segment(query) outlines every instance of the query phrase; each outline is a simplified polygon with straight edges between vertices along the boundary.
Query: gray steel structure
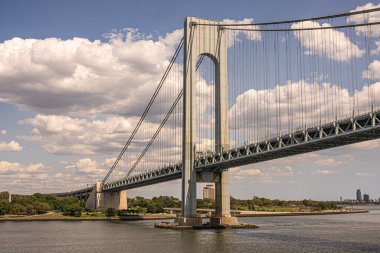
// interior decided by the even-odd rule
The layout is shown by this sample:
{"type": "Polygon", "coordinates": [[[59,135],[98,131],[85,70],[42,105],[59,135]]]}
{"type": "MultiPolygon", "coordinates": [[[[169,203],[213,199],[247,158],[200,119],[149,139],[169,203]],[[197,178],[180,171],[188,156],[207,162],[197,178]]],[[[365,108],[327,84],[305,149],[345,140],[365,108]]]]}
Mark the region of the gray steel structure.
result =
{"type": "Polygon", "coordinates": [[[83,198],[81,197],[87,198],[93,189],[94,186],[92,184],[92,186],[77,190],[68,192],[58,193],[53,193],[51,194],[60,197],[67,197],[71,196],[74,197],[83,198]]]}
{"type": "MultiPolygon", "coordinates": [[[[215,153],[205,156],[199,157],[195,159],[195,168],[196,172],[207,171],[215,172],[228,170],[228,168],[256,163],[315,151],[337,147],[364,141],[380,138],[380,111],[376,111],[346,119],[328,123],[287,134],[277,137],[257,142],[237,148],[226,150],[221,153],[215,153]]],[[[125,179],[103,184],[103,191],[116,191],[135,188],[147,185],[155,184],[177,179],[182,178],[182,164],[175,164],[159,169],[145,172],[125,179]]]]}

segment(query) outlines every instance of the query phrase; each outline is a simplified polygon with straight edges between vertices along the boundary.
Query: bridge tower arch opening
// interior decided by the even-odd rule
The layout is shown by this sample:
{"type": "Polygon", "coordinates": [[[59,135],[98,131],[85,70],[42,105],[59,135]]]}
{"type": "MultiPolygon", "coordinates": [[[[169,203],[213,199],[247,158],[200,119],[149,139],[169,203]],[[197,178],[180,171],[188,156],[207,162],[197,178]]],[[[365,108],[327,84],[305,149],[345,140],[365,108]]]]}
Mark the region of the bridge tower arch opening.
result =
{"type": "Polygon", "coordinates": [[[215,225],[237,223],[236,219],[232,218],[230,214],[230,180],[228,171],[212,172],[195,172],[195,163],[197,148],[197,114],[196,110],[197,106],[197,68],[199,57],[207,57],[211,59],[214,64],[215,75],[214,110],[215,115],[214,122],[214,135],[215,139],[214,146],[214,152],[221,152],[229,147],[228,122],[228,90],[227,67],[227,37],[222,27],[223,23],[219,21],[213,21],[190,17],[186,17],[184,27],[184,81],[184,96],[182,158],[183,165],[182,184],[182,215],[179,220],[180,224],[185,225],[200,225],[202,222],[201,218],[197,216],[196,207],[196,182],[211,182],[215,183],[215,201],[216,205],[215,216],[211,220],[215,225]]]}

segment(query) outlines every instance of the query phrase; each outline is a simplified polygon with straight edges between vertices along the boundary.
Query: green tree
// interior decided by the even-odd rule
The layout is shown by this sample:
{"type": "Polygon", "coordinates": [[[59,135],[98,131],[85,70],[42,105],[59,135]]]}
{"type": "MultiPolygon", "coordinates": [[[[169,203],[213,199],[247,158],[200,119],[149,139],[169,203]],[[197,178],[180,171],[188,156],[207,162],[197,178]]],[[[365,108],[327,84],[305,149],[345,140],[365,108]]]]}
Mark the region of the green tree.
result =
{"type": "Polygon", "coordinates": [[[8,213],[9,213],[9,204],[7,200],[6,201],[4,200],[0,200],[0,215],[4,215],[8,213]]]}
{"type": "Polygon", "coordinates": [[[145,207],[145,209],[148,205],[148,204],[150,201],[142,197],[137,196],[133,199],[132,199],[131,203],[131,207],[145,207]]]}
{"type": "Polygon", "coordinates": [[[147,208],[147,212],[150,213],[163,213],[164,211],[164,206],[161,204],[153,202],[152,202],[148,204],[147,208]]]}
{"type": "Polygon", "coordinates": [[[51,210],[51,206],[47,203],[41,202],[36,201],[38,202],[34,202],[33,205],[36,213],[39,214],[44,214],[50,211],[51,210]]]}
{"type": "Polygon", "coordinates": [[[82,209],[83,210],[81,206],[77,203],[78,204],[73,204],[65,207],[63,214],[63,215],[67,216],[80,217],[82,213],[82,209]]]}
{"type": "Polygon", "coordinates": [[[7,191],[3,192],[0,192],[0,200],[4,200],[8,201],[9,199],[9,192],[5,192],[7,191]]]}
{"type": "Polygon", "coordinates": [[[211,209],[215,208],[215,201],[210,199],[197,199],[197,208],[206,209],[211,209]]]}
{"type": "Polygon", "coordinates": [[[12,204],[10,208],[10,213],[16,215],[25,215],[27,214],[27,210],[26,207],[20,204],[12,204]]]}
{"type": "Polygon", "coordinates": [[[27,215],[34,215],[36,213],[33,205],[29,204],[28,203],[25,207],[27,211],[27,215]]]}
{"type": "Polygon", "coordinates": [[[132,207],[130,208],[126,209],[128,210],[120,210],[120,213],[123,214],[142,214],[146,213],[146,208],[138,207],[132,207]]]}

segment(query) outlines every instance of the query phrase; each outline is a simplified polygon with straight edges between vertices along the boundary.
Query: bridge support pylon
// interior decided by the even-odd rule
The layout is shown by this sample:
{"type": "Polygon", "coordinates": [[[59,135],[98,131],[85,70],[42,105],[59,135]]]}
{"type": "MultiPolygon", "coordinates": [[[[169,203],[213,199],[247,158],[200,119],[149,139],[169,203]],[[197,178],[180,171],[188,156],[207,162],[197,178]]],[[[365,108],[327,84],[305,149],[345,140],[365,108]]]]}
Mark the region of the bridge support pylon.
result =
{"type": "MultiPolygon", "coordinates": [[[[192,17],[185,18],[184,33],[185,40],[184,49],[184,100],[183,129],[182,156],[183,165],[182,176],[182,214],[179,220],[180,225],[197,225],[202,224],[202,219],[197,216],[196,207],[196,192],[197,172],[195,171],[196,131],[196,68],[198,57],[202,55],[209,57],[215,63],[215,134],[216,152],[221,152],[225,149],[229,148],[228,123],[228,90],[227,67],[227,53],[228,39],[220,25],[224,24],[222,22],[200,19],[192,17]]],[[[230,184],[228,171],[217,172],[219,181],[215,181],[216,187],[216,215],[210,220],[215,224],[222,225],[226,223],[231,224],[238,221],[230,216],[230,184]]]]}
{"type": "Polygon", "coordinates": [[[126,190],[118,191],[102,191],[101,182],[96,182],[92,191],[86,201],[85,205],[86,209],[91,210],[99,208],[103,208],[105,209],[112,208],[116,210],[120,210],[127,209],[127,192],[126,190]]]}

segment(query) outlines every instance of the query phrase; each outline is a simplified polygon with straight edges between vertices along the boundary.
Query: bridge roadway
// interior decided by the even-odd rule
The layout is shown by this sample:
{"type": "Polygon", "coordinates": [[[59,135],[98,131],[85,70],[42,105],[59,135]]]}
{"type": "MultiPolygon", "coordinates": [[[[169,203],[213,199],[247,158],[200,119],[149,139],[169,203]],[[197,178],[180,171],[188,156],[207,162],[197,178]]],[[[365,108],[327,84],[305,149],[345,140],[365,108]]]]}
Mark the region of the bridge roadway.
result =
{"type": "MultiPolygon", "coordinates": [[[[282,135],[278,137],[260,141],[247,145],[217,153],[199,157],[195,159],[195,165],[196,171],[221,171],[233,167],[246,165],[301,154],[341,146],[379,138],[380,138],[380,110],[337,121],[332,122],[282,135]]],[[[162,168],[141,173],[128,178],[115,181],[104,184],[102,190],[105,191],[117,191],[135,188],[182,178],[182,163],[162,168]]],[[[79,196],[87,194],[91,191],[91,187],[75,191],[57,194],[59,196],[79,196]]]]}

